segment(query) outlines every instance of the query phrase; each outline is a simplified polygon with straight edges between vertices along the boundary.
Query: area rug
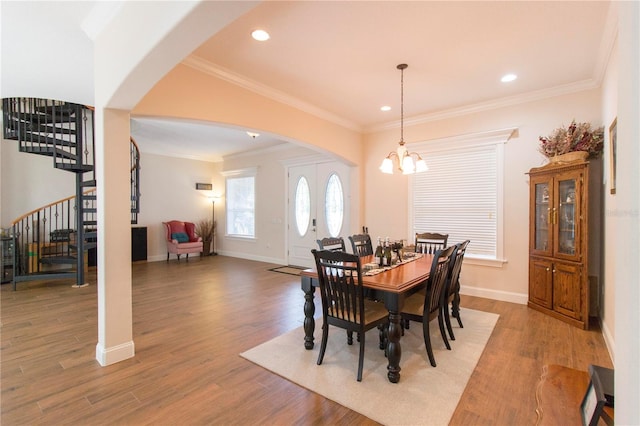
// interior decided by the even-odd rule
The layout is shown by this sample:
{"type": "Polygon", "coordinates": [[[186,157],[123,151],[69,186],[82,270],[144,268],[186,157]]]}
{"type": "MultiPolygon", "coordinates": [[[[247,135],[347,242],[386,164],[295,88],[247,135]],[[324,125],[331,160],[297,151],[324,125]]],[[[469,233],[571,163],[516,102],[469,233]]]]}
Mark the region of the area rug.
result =
{"type": "Polygon", "coordinates": [[[277,267],[269,269],[269,271],[277,272],[286,274],[299,276],[301,271],[302,271],[307,268],[296,267],[294,266],[280,266],[282,267],[277,267]]]}
{"type": "Polygon", "coordinates": [[[430,367],[422,334],[422,324],[413,322],[402,338],[401,380],[396,385],[387,380],[387,362],[382,351],[378,347],[378,330],[372,330],[366,334],[365,357],[362,382],[357,382],[358,346],[356,341],[352,346],[346,345],[346,334],[342,329],[330,327],[328,344],[323,362],[320,366],[316,365],[321,336],[321,318],[316,321],[315,345],[313,350],[304,350],[304,330],[300,327],[240,354],[244,358],[308,389],[385,425],[447,425],[492,332],[499,316],[495,314],[466,309],[461,309],[464,328],[454,327],[455,341],[451,341],[452,350],[448,351],[444,346],[436,321],[432,321],[430,330],[437,367],[430,367]]]}

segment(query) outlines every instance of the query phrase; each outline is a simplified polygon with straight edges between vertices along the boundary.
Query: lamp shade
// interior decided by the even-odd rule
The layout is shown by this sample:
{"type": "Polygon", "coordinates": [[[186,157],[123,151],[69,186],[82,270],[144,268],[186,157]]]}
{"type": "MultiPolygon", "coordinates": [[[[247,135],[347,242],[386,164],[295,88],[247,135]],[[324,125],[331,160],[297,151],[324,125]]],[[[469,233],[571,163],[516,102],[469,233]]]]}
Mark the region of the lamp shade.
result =
{"type": "Polygon", "coordinates": [[[380,170],[384,173],[389,174],[393,174],[393,161],[388,157],[383,160],[383,161],[380,167],[380,170]]]}

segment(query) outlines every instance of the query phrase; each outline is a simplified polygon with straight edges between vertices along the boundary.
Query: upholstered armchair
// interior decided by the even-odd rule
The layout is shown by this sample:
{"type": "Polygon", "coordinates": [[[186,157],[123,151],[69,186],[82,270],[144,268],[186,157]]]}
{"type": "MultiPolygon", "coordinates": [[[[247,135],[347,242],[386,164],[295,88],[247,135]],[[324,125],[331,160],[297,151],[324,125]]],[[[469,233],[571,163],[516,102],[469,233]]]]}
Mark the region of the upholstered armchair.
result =
{"type": "Polygon", "coordinates": [[[173,220],[168,222],[163,222],[166,232],[167,256],[167,262],[171,253],[176,254],[179,262],[181,254],[186,254],[187,261],[190,253],[201,253],[203,250],[203,239],[195,234],[195,224],[190,222],[185,222],[173,220]]]}

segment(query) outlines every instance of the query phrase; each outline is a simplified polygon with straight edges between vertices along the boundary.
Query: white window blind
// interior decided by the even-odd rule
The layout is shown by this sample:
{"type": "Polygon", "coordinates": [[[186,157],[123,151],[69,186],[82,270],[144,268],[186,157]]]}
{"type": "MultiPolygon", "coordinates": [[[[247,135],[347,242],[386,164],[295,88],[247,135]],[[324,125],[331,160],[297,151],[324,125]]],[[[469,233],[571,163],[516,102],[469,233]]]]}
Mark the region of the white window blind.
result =
{"type": "Polygon", "coordinates": [[[497,255],[498,213],[498,153],[496,144],[489,144],[480,146],[425,153],[424,157],[430,169],[426,172],[413,175],[412,192],[413,232],[435,232],[449,234],[448,245],[458,243],[469,239],[470,243],[467,249],[468,254],[494,259],[497,255]]]}

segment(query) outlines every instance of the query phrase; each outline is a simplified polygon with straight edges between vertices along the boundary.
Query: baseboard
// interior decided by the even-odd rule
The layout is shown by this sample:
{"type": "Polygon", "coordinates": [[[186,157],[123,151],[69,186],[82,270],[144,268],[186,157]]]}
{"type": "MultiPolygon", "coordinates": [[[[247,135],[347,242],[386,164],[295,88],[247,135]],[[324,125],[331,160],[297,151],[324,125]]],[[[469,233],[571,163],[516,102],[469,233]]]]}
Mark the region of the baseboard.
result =
{"type": "Polygon", "coordinates": [[[475,287],[461,286],[460,293],[464,295],[486,298],[496,300],[509,302],[526,305],[528,301],[528,294],[523,294],[475,287]]]}
{"type": "Polygon", "coordinates": [[[134,342],[130,341],[119,345],[108,348],[105,348],[100,342],[96,346],[96,359],[100,364],[102,366],[106,366],[134,357],[135,353],[134,342]]]}
{"type": "Polygon", "coordinates": [[[612,335],[606,323],[600,318],[600,325],[602,332],[603,337],[611,359],[615,365],[615,340],[612,335]]]}

